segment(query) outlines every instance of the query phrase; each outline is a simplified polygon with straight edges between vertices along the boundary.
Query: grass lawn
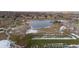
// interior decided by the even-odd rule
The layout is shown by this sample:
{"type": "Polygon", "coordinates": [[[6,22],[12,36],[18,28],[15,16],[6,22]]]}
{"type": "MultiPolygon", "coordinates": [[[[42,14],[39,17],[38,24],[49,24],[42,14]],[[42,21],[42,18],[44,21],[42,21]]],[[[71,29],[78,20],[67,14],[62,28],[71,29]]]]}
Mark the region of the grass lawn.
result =
{"type": "Polygon", "coordinates": [[[43,47],[44,44],[49,44],[58,43],[62,43],[66,45],[75,44],[79,44],[79,39],[75,40],[74,40],[70,39],[72,40],[31,40],[31,44],[30,42],[31,46],[29,47],[38,45],[39,47],[43,47]]]}
{"type": "Polygon", "coordinates": [[[79,39],[73,40],[72,39],[70,40],[71,39],[67,40],[62,40],[64,39],[60,40],[62,39],[58,40],[54,40],[56,39],[50,40],[39,40],[41,39],[36,40],[32,40],[32,35],[27,35],[21,38],[21,36],[15,36],[15,35],[10,38],[14,41],[15,41],[16,44],[27,47],[28,48],[33,47],[37,45],[38,45],[38,46],[43,48],[44,45],[47,44],[60,43],[62,43],[66,45],[75,44],[79,44],[79,39]]]}

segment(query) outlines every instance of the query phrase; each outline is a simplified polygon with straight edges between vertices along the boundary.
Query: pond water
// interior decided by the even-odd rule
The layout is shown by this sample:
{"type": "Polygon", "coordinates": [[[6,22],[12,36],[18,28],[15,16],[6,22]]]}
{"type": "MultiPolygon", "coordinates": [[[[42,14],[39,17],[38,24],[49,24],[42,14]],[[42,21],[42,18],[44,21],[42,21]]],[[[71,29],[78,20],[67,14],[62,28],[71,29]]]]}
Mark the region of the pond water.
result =
{"type": "Polygon", "coordinates": [[[32,30],[33,29],[37,29],[44,28],[48,27],[53,24],[53,22],[52,24],[53,20],[32,20],[31,25],[32,30]]]}

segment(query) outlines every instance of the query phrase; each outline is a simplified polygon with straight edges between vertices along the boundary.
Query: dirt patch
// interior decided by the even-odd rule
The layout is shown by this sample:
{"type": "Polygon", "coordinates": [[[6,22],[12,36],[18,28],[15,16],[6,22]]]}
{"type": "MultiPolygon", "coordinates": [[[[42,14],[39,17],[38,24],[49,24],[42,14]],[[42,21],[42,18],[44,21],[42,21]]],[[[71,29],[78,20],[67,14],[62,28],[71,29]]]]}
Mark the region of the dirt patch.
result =
{"type": "Polygon", "coordinates": [[[6,37],[5,33],[0,33],[0,40],[5,39],[6,39],[7,35],[6,37]]]}

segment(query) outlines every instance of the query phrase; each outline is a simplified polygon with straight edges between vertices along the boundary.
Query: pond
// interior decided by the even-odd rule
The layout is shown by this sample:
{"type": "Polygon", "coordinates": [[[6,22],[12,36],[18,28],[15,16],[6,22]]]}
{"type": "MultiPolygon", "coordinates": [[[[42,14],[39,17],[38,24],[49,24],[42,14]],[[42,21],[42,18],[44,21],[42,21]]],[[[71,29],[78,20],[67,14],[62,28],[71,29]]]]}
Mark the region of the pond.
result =
{"type": "Polygon", "coordinates": [[[48,27],[53,24],[53,20],[32,20],[31,25],[32,30],[33,29],[37,29],[44,28],[48,27]]]}

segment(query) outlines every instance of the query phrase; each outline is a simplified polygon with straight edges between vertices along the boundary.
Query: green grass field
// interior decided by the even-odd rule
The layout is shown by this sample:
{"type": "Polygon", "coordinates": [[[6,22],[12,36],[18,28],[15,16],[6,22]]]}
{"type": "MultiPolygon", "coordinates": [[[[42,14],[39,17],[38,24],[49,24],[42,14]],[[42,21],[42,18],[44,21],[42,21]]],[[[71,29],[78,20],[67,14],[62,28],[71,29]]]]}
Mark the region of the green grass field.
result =
{"type": "Polygon", "coordinates": [[[12,36],[12,38],[11,38],[16,44],[24,46],[28,48],[35,47],[37,45],[39,46],[37,47],[44,48],[42,47],[46,44],[49,44],[62,43],[65,45],[78,44],[79,44],[79,39],[73,40],[71,39],[67,40],[61,39],[63,40],[59,39],[61,40],[57,39],[59,40],[52,39],[54,40],[39,40],[41,39],[36,40],[32,40],[32,35],[26,35],[26,36],[21,38],[20,36],[12,36]]]}
{"type": "Polygon", "coordinates": [[[79,39],[75,40],[70,39],[72,40],[65,40],[61,39],[63,40],[31,40],[30,45],[29,47],[33,46],[33,47],[37,45],[38,45],[38,46],[43,48],[43,45],[46,44],[53,44],[58,43],[62,43],[66,45],[77,44],[79,44],[79,39]]]}

